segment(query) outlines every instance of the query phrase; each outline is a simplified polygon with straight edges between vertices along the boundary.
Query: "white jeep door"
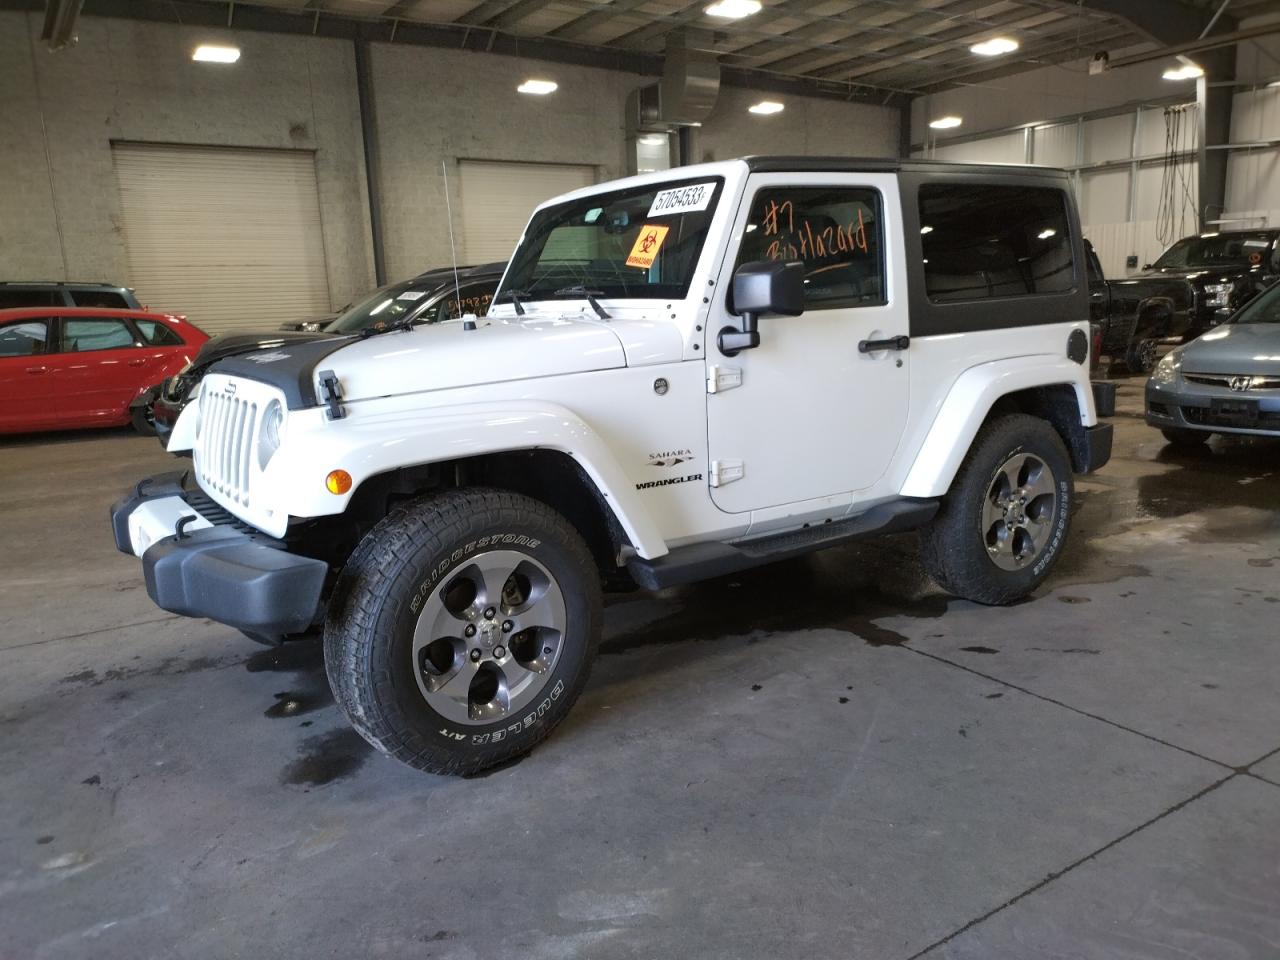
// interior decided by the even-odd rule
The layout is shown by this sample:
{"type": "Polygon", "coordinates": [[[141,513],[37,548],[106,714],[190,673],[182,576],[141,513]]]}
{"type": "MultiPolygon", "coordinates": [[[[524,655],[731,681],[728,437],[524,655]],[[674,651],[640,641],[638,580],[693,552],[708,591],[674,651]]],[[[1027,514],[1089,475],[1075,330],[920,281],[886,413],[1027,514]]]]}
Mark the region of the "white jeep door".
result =
{"type": "Polygon", "coordinates": [[[909,349],[884,347],[860,353],[860,344],[908,336],[908,317],[898,187],[894,174],[761,174],[750,177],[716,289],[707,326],[709,476],[713,501],[723,511],[737,513],[866,490],[885,474],[898,447],[908,412],[909,349]],[[805,312],[795,317],[764,317],[759,320],[760,345],[728,358],[716,347],[719,329],[739,326],[740,319],[728,311],[733,273],[737,265],[758,260],[799,260],[805,264],[805,312]]]}

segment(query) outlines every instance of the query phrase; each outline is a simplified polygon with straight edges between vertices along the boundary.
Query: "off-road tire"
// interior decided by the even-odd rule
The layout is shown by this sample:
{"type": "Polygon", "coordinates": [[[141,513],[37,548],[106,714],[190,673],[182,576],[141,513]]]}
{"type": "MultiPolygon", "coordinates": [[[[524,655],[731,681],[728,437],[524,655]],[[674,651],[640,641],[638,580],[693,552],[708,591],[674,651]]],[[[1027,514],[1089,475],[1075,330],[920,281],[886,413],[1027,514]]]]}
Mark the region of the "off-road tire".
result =
{"type": "Polygon", "coordinates": [[[1177,448],[1191,450],[1202,448],[1212,436],[1211,432],[1174,427],[1176,428],[1161,428],[1161,433],[1167,442],[1177,448]]]}
{"type": "Polygon", "coordinates": [[[581,536],[563,517],[541,502],[506,491],[476,488],[439,493],[396,508],[362,539],[336,582],[324,627],[324,651],[327,674],[336,699],[355,729],[377,749],[416,768],[438,774],[467,775],[526,753],[547,736],[566,715],[585,686],[601,631],[602,605],[599,573],[581,536]],[[493,548],[523,552],[551,574],[562,595],[566,617],[557,657],[533,705],[489,723],[457,722],[434,709],[419,685],[412,647],[419,610],[474,558],[493,548]]]}
{"type": "Polygon", "coordinates": [[[921,558],[928,573],[943,588],[960,597],[988,605],[1005,605],[1025,597],[1048,576],[1067,539],[1074,486],[1070,458],[1060,436],[1047,421],[1030,415],[1012,414],[988,422],[978,433],[934,519],[920,531],[921,558]],[[1058,509],[1051,520],[1045,544],[1023,570],[1000,569],[989,555],[982,519],[995,474],[1003,464],[1021,453],[1031,454],[1051,470],[1058,509]]]}

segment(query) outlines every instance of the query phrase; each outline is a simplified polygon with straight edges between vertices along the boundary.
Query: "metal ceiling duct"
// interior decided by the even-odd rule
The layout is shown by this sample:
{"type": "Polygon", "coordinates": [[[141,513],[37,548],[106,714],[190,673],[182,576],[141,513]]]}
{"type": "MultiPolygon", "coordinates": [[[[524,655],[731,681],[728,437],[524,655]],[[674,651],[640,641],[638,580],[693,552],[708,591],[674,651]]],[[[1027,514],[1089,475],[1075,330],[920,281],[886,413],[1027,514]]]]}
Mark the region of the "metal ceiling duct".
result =
{"type": "Polygon", "coordinates": [[[46,0],[45,15],[40,39],[52,50],[59,50],[74,45],[77,41],[76,28],[84,0],[46,0]]]}

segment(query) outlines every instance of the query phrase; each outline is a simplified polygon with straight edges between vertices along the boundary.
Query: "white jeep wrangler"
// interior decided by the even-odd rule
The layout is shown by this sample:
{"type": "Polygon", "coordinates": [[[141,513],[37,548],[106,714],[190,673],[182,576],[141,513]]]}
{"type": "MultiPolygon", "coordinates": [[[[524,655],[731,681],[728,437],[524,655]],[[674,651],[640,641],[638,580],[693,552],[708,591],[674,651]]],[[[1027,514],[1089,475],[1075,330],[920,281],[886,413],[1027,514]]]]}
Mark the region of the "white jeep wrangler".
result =
{"type": "Polygon", "coordinates": [[[650,590],[715,576],[870,534],[918,528],[925,566],[946,590],[984,604],[1010,603],[1038,586],[1060,555],[1070,523],[1074,473],[1095,470],[1110,456],[1111,430],[1096,415],[1114,399],[1088,381],[1088,297],[1081,232],[1066,175],[1049,169],[830,158],[756,158],[688,167],[599,185],[546,202],[531,217],[487,318],[315,342],[221,361],[177,422],[168,449],[193,452],[193,469],[144,480],[112,510],[117,546],[142,558],[149,595],[165,610],[219,621],[271,642],[323,625],[326,665],[335,696],[356,729],[379,749],[423,770],[466,774],[529,750],[563,718],[584,687],[601,629],[602,585],[628,579],[650,590]]]}

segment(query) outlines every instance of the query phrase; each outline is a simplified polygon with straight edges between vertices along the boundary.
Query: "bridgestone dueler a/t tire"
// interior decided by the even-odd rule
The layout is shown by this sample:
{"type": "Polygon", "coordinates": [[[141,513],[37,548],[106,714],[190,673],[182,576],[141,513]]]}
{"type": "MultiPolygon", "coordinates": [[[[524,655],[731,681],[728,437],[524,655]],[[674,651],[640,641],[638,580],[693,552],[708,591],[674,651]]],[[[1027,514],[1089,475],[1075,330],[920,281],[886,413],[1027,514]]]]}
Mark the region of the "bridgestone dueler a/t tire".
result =
{"type": "Polygon", "coordinates": [[[940,586],[957,596],[987,605],[1004,605],[1025,597],[1047,577],[1067,540],[1074,487],[1070,458],[1060,437],[1048,422],[1030,415],[1012,414],[990,421],[980,430],[954,479],[937,515],[920,533],[921,558],[927,571],[940,586]],[[1048,542],[1027,568],[1017,570],[1003,570],[989,557],[982,528],[982,513],[995,472],[1012,457],[1021,452],[1033,454],[1051,468],[1054,477],[1059,507],[1048,542]]]}
{"type": "Polygon", "coordinates": [[[355,729],[375,747],[413,767],[439,774],[469,774],[522,754],[544,739],[565,716],[585,686],[600,634],[602,602],[598,571],[582,538],[562,516],[536,500],[504,491],[477,488],[442,493],[395,509],[361,541],[337,581],[325,626],[325,664],[334,695],[355,729]],[[417,617],[412,608],[413,598],[428,595],[452,570],[464,568],[467,556],[491,546],[515,543],[554,576],[565,601],[566,625],[559,655],[536,705],[486,725],[449,721],[431,707],[415,679],[412,644],[417,617]]]}

